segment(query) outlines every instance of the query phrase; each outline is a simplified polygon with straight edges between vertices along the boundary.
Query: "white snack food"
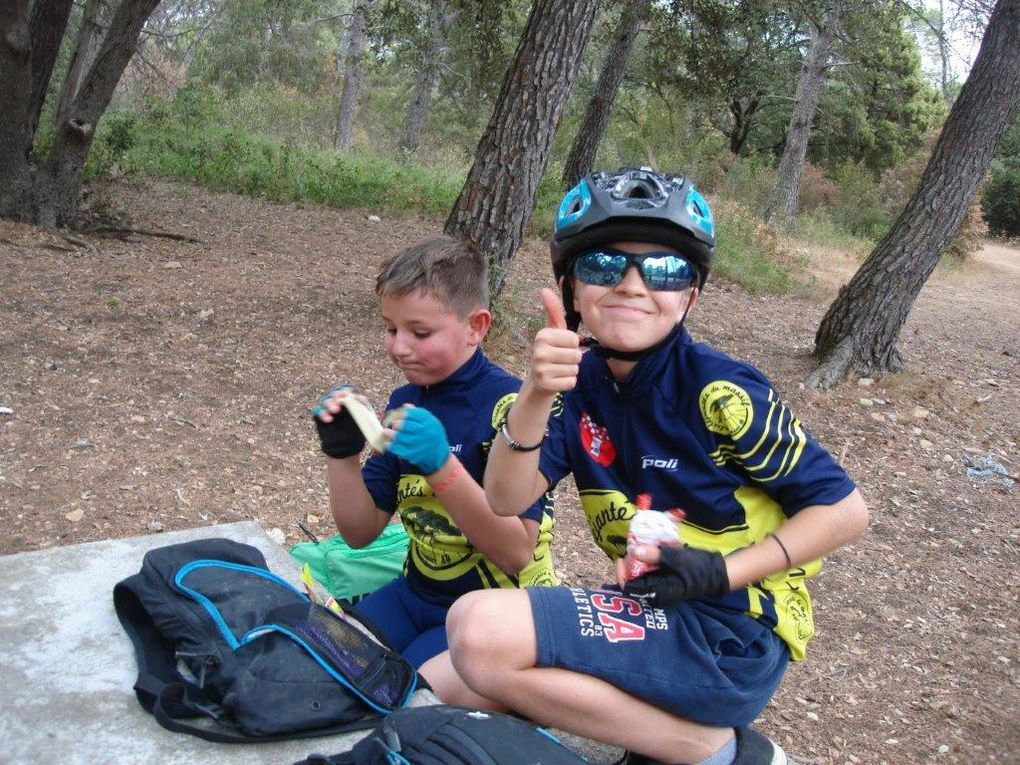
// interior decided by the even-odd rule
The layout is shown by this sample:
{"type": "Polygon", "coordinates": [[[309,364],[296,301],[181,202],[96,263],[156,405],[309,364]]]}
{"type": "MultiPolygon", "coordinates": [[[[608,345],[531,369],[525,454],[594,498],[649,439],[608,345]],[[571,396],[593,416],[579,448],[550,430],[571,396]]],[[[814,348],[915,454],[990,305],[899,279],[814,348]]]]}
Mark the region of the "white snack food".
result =
{"type": "Polygon", "coordinates": [[[342,404],[349,412],[370,446],[378,452],[384,452],[388,444],[383,435],[383,427],[373,409],[354,395],[348,395],[342,399],[342,404]]]}

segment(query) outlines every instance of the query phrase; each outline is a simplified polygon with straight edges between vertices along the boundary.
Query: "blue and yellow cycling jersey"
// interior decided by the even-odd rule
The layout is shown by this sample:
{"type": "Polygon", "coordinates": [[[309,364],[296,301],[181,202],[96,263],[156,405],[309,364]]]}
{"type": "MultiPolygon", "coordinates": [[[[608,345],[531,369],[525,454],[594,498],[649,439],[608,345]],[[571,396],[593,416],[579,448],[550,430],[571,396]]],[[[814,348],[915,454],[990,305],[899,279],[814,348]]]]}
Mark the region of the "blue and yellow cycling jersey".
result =
{"type": "MultiPolygon", "coordinates": [[[[549,434],[542,449],[540,468],[552,487],[568,473],[573,473],[587,521],[597,544],[613,559],[624,555],[633,502],[639,493],[651,493],[654,509],[680,508],[687,514],[680,531],[683,543],[726,554],[756,543],[804,507],[836,503],[854,490],[854,484],[832,457],[804,429],[759,370],[691,339],[683,329],[673,341],[639,362],[625,380],[614,380],[605,360],[589,352],[582,359],[578,384],[554,409],[549,434]]],[[[805,647],[814,631],[810,597],[803,583],[820,569],[820,560],[772,576],[714,601],[767,622],[788,645],[794,659],[803,658],[805,647]]]]}
{"type": "MultiPolygon", "coordinates": [[[[386,452],[368,458],[362,470],[363,480],[377,507],[388,513],[397,512],[411,538],[404,573],[413,589],[428,600],[447,604],[468,591],[486,588],[550,585],[556,583],[550,547],[553,529],[551,495],[546,495],[520,515],[541,525],[532,560],[518,576],[505,573],[481,555],[461,532],[416,467],[386,452]]],[[[390,395],[387,411],[408,403],[428,409],[444,425],[452,451],[475,481],[481,484],[492,439],[515,398],[521,382],[488,359],[480,349],[445,381],[431,386],[403,385],[390,395]]]]}

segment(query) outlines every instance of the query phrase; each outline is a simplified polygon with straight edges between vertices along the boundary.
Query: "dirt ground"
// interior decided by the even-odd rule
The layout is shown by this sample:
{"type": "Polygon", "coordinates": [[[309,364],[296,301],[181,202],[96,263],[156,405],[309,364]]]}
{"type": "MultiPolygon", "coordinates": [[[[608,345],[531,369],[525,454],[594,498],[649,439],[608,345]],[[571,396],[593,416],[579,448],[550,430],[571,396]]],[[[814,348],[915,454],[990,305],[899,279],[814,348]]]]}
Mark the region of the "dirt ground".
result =
{"type": "MultiPolygon", "coordinates": [[[[307,412],[319,393],[336,381],[356,381],[379,403],[400,379],[384,357],[372,286],[380,256],[441,229],[438,220],[369,218],[369,213],[284,206],[172,184],[115,185],[99,193],[104,206],[134,228],[188,235],[197,241],[109,233],[68,238],[0,221],[0,554],[254,518],[289,544],[304,539],[296,524],[303,520],[323,537],[331,533],[323,466],[307,412]]],[[[805,763],[1020,763],[1020,521],[1015,509],[1017,490],[968,478],[964,458],[991,457],[1017,478],[1020,392],[1020,251],[991,243],[964,267],[938,269],[923,291],[902,334],[900,348],[909,371],[877,380],[852,380],[828,393],[803,388],[815,329],[837,286],[858,265],[847,255],[806,253],[817,276],[816,295],[755,298],[716,279],[689,320],[693,335],[764,369],[809,429],[842,461],[868,500],[874,519],[866,536],[832,556],[814,583],[817,631],[806,661],[793,666],[759,725],[805,763]]],[[[530,351],[521,341],[539,325],[538,288],[550,282],[541,243],[533,243],[517,258],[502,311],[509,328],[491,340],[489,354],[515,372],[523,373],[530,351]]],[[[567,583],[598,583],[608,579],[608,566],[588,537],[569,487],[560,487],[556,549],[559,572],[567,583]]]]}

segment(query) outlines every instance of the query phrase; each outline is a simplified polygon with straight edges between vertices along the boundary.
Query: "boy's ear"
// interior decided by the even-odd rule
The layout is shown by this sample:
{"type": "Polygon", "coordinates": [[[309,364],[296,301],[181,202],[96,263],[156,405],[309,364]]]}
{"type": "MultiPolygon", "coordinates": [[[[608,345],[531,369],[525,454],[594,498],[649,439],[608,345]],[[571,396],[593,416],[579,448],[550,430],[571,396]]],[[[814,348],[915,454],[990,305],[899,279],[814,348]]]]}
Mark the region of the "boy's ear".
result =
{"type": "Polygon", "coordinates": [[[472,343],[476,345],[481,343],[487,333],[492,321],[492,314],[488,309],[480,308],[471,312],[467,318],[467,322],[470,332],[470,339],[472,343]]]}
{"type": "Polygon", "coordinates": [[[693,287],[688,302],[686,310],[689,313],[695,306],[699,297],[700,293],[699,287],[693,287]]]}

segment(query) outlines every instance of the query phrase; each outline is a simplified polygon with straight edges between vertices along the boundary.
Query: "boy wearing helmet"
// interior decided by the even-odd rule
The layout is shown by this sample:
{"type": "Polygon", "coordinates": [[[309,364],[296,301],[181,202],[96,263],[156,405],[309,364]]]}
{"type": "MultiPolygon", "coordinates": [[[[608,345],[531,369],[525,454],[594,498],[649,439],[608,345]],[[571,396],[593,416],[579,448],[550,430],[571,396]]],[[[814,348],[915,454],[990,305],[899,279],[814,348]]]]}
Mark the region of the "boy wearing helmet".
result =
{"type": "Polygon", "coordinates": [[[805,432],[760,371],[692,341],[682,324],[703,288],[715,244],[710,207],[686,178],[666,177],[642,168],[590,175],[568,193],[559,211],[551,251],[564,302],[551,290],[542,290],[548,325],[535,336],[531,369],[492,449],[484,484],[494,512],[512,515],[571,472],[595,541],[616,563],[622,591],[559,587],[513,592],[471,593],[454,605],[446,622],[454,667],[472,691],[540,722],[629,749],[629,763],[786,763],[782,749],[749,727],[773,695],[789,661],[802,659],[814,625],[805,581],[819,570],[821,557],[861,534],[868,521],[867,507],[844,470],[805,432]],[[679,507],[686,513],[676,545],[638,547],[635,556],[658,569],[627,582],[621,565],[636,497],[650,493],[654,510],[679,507]],[[594,342],[586,354],[576,330],[583,321],[594,342]]]}
{"type": "Polygon", "coordinates": [[[346,542],[357,549],[372,542],[397,512],[411,539],[403,574],[360,602],[358,608],[428,680],[441,699],[454,690],[463,701],[466,692],[449,664],[444,623],[448,607],[460,594],[475,589],[556,584],[550,549],[553,523],[551,497],[539,497],[515,517],[498,517],[491,512],[480,484],[495,429],[515,397],[521,382],[488,359],[480,347],[490,324],[485,256],[450,237],[437,237],[402,250],[385,260],[375,283],[385,327],[384,349],[409,382],[393,391],[389,400],[385,452],[373,454],[362,466],[359,458],[366,441],[345,405],[353,389],[338,384],[322,397],[312,413],[326,458],[332,515],[346,542]]]}

